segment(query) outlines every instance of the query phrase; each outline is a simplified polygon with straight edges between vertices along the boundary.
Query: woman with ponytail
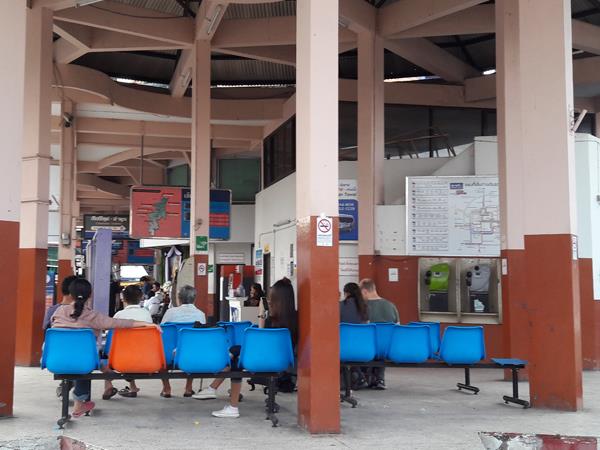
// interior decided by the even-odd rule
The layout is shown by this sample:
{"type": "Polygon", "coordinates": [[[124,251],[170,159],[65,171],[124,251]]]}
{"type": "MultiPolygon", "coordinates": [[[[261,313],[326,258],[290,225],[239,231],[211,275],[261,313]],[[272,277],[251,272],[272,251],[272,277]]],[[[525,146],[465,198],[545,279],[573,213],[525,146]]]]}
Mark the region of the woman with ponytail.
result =
{"type": "MultiPolygon", "coordinates": [[[[112,318],[92,309],[88,301],[91,295],[92,287],[88,281],[82,278],[78,278],[71,283],[69,290],[73,302],[58,309],[51,319],[51,327],[56,328],[90,328],[97,336],[103,330],[117,328],[129,328],[149,326],[159,326],[145,322],[126,319],[116,319],[112,318]]],[[[90,401],[91,380],[75,380],[73,417],[79,417],[93,409],[95,404],[90,401]]],[[[109,399],[118,392],[107,379],[103,399],[109,399]]]]}

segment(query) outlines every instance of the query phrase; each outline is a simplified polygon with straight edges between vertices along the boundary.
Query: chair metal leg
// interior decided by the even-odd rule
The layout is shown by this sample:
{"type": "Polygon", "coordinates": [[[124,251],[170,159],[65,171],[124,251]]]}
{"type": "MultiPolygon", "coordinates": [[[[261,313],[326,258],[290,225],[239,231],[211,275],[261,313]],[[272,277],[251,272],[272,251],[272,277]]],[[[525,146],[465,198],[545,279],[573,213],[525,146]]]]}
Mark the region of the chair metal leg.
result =
{"type": "Polygon", "coordinates": [[[345,393],[340,395],[340,401],[349,403],[354,409],[358,405],[358,401],[352,396],[351,382],[352,383],[351,371],[351,367],[347,366],[342,366],[342,374],[344,379],[345,389],[345,393]]]}
{"type": "Polygon", "coordinates": [[[276,415],[276,411],[278,410],[278,406],[275,401],[276,391],[277,387],[276,382],[276,377],[269,377],[269,383],[267,405],[267,419],[271,420],[273,427],[277,427],[279,422],[279,421],[276,415]]]}
{"type": "Polygon", "coordinates": [[[470,376],[470,368],[466,368],[464,369],[465,373],[465,382],[463,383],[457,383],[457,388],[460,390],[464,389],[472,392],[477,395],[480,390],[479,388],[471,385],[470,376]]]}
{"type": "Polygon", "coordinates": [[[61,385],[61,418],[57,422],[58,427],[63,430],[65,424],[69,421],[71,417],[68,410],[69,408],[69,392],[70,388],[69,384],[67,380],[62,380],[61,385]]]}
{"type": "Polygon", "coordinates": [[[530,402],[519,398],[518,383],[518,368],[511,368],[512,376],[512,383],[513,393],[512,397],[510,396],[503,396],[503,400],[504,400],[506,404],[512,403],[517,404],[521,406],[525,409],[530,408],[530,402]]]}

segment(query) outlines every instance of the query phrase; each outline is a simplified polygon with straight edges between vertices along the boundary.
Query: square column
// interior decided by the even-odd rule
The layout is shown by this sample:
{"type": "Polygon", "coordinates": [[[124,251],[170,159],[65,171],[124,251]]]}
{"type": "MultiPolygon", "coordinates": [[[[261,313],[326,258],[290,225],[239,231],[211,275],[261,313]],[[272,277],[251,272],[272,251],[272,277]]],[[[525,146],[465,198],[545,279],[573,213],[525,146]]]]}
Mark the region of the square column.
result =
{"type": "Polygon", "coordinates": [[[210,128],[211,104],[210,98],[211,68],[211,45],[209,40],[196,40],[194,48],[195,61],[193,73],[192,96],[192,145],[191,168],[191,197],[192,209],[190,231],[190,250],[194,260],[194,286],[197,292],[196,306],[204,312],[207,317],[213,315],[213,306],[208,294],[208,246],[205,250],[196,248],[197,237],[205,237],[208,241],[209,231],[209,215],[211,151],[210,128]]]}
{"type": "Polygon", "coordinates": [[[43,340],[42,325],[45,310],[45,284],[47,269],[48,215],[49,197],[49,176],[51,133],[51,83],[52,77],[52,11],[46,8],[27,9],[24,111],[24,125],[22,157],[21,213],[18,288],[16,359],[17,364],[26,365],[39,365],[43,340]]]}
{"type": "Polygon", "coordinates": [[[500,196],[502,217],[503,257],[507,260],[506,270],[502,280],[507,352],[513,357],[528,359],[532,406],[574,411],[582,408],[581,351],[579,280],[576,246],[576,211],[574,177],[573,89],[572,64],[571,13],[570,0],[498,0],[496,4],[497,84],[500,196]],[[540,10],[545,13],[540,21],[540,10]]]}
{"type": "MultiPolygon", "coordinates": [[[[69,234],[71,242],[65,246],[61,241],[58,248],[58,278],[57,289],[60,289],[63,279],[73,274],[75,234],[73,232],[73,225],[74,216],[73,212],[76,192],[75,170],[76,158],[76,154],[74,146],[74,128],[75,124],[68,125],[63,121],[61,128],[60,182],[60,238],[62,242],[62,234],[69,234]]],[[[70,101],[66,101],[61,106],[61,114],[73,115],[73,105],[70,101]]]]}
{"type": "Polygon", "coordinates": [[[358,33],[358,80],[357,89],[358,103],[357,108],[358,180],[359,236],[358,243],[359,265],[359,278],[375,278],[374,258],[375,254],[375,205],[383,203],[384,186],[383,181],[384,145],[384,49],[382,39],[374,33],[364,31],[358,33]]]}
{"type": "Polygon", "coordinates": [[[0,275],[0,283],[5,287],[0,294],[0,316],[3,320],[3,325],[0,329],[0,341],[3,347],[0,364],[0,417],[13,415],[13,400],[17,298],[14,294],[18,274],[20,198],[21,168],[21,150],[23,142],[23,109],[26,21],[26,6],[24,2],[5,1],[0,3],[0,53],[3,57],[3,62],[0,66],[0,84],[3,88],[3,97],[0,106],[0,121],[3,125],[3,141],[0,150],[3,169],[0,179],[0,190],[5,194],[0,197],[0,246],[4,262],[0,275]]]}
{"type": "Polygon", "coordinates": [[[297,235],[297,298],[299,318],[298,371],[298,422],[311,433],[336,433],[340,431],[339,392],[339,335],[338,274],[339,258],[338,185],[338,0],[303,0],[297,3],[297,41],[296,140],[297,144],[296,159],[297,174],[296,199],[297,235]],[[322,215],[333,219],[331,241],[325,240],[326,246],[317,246],[317,225],[322,215]]]}

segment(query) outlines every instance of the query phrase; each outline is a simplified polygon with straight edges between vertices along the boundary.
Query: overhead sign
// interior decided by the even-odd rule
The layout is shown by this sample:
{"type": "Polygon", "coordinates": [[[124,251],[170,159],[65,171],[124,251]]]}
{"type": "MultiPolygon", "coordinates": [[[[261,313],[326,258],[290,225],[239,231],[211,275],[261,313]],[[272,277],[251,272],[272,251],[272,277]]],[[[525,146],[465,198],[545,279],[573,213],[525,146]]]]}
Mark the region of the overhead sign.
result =
{"type": "Polygon", "coordinates": [[[333,224],[333,220],[329,217],[324,217],[322,216],[317,218],[317,222],[316,243],[317,246],[324,246],[329,247],[333,246],[333,230],[332,232],[333,224]]]}
{"type": "Polygon", "coordinates": [[[476,257],[481,256],[496,257],[500,255],[500,223],[498,178],[491,176],[468,176],[458,177],[432,176],[428,177],[406,177],[406,206],[407,254],[423,256],[461,256],[476,257]]]}
{"type": "Polygon", "coordinates": [[[354,241],[358,240],[358,198],[357,181],[352,179],[340,179],[339,182],[338,200],[339,204],[339,239],[342,241],[354,241]]]}
{"type": "Polygon", "coordinates": [[[113,238],[118,239],[125,239],[129,238],[129,215],[84,215],[84,239],[92,239],[95,233],[100,229],[111,229],[113,238]]]}
{"type": "MultiPolygon", "coordinates": [[[[131,191],[130,222],[130,233],[133,238],[190,238],[191,202],[191,193],[189,188],[177,187],[133,187],[131,191]]],[[[228,240],[230,236],[231,190],[211,190],[210,194],[209,219],[209,235],[210,239],[228,240]]]]}

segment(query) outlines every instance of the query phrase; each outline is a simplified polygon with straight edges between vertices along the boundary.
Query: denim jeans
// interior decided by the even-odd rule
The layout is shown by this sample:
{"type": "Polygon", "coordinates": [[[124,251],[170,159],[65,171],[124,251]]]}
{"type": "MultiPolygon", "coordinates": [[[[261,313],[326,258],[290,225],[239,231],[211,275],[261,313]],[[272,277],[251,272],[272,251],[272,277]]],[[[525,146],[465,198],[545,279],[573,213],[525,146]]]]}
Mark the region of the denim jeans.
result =
{"type": "Polygon", "coordinates": [[[91,390],[91,380],[75,380],[75,385],[73,393],[73,398],[78,401],[84,402],[90,400],[91,390]]]}

